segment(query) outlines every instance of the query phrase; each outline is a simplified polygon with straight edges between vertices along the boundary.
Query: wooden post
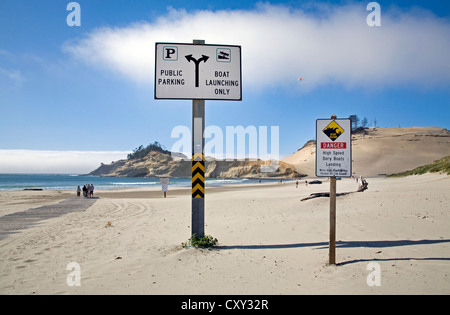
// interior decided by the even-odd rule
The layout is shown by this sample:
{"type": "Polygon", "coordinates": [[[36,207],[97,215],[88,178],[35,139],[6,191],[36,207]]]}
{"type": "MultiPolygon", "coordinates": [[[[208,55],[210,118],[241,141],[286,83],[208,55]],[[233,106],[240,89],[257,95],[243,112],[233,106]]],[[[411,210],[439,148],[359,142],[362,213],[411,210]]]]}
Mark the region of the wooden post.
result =
{"type": "Polygon", "coordinates": [[[335,252],[336,229],[336,177],[331,177],[330,180],[330,229],[329,252],[329,264],[331,265],[336,265],[335,252]]]}
{"type": "MultiPolygon", "coordinates": [[[[332,176],[334,177],[330,177],[330,219],[329,252],[329,265],[336,265],[336,252],[335,248],[336,232],[336,177],[332,176]]],[[[330,119],[337,119],[337,115],[332,115],[330,119]]]]}

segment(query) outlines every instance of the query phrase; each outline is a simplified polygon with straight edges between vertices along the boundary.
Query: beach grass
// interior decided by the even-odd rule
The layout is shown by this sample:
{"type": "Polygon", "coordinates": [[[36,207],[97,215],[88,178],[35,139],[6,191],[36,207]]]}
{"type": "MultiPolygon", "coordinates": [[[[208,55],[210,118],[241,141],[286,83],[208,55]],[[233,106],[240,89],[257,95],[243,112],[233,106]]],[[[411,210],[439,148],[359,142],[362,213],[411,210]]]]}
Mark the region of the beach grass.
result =
{"type": "Polygon", "coordinates": [[[429,164],[422,166],[416,168],[412,170],[390,175],[387,177],[403,177],[413,175],[420,175],[428,173],[445,173],[450,176],[450,156],[446,156],[439,160],[435,160],[435,161],[429,164]]]}

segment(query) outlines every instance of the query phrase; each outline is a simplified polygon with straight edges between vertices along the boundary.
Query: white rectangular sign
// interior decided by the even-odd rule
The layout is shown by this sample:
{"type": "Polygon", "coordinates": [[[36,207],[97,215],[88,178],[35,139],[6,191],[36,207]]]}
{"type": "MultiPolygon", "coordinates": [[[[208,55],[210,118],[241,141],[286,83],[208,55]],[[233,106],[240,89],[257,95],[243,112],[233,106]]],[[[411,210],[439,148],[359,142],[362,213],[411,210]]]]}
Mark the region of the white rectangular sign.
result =
{"type": "Polygon", "coordinates": [[[352,175],[351,133],[351,123],[350,119],[318,119],[316,122],[316,177],[351,177],[352,175]]]}
{"type": "Polygon", "coordinates": [[[160,184],[163,185],[169,185],[170,181],[170,179],[168,178],[160,178],[160,184]]]}
{"type": "Polygon", "coordinates": [[[241,69],[241,46],[219,45],[163,43],[156,43],[155,62],[155,99],[190,99],[219,100],[242,100],[241,69]]]}

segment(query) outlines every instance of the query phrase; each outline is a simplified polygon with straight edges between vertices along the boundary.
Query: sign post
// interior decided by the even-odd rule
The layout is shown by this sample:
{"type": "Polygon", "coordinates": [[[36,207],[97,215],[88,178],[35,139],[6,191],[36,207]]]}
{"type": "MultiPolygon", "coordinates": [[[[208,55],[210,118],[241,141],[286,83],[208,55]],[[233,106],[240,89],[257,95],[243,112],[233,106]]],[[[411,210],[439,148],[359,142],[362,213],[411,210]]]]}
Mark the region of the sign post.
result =
{"type": "Polygon", "coordinates": [[[330,177],[330,222],[329,245],[329,265],[336,265],[336,252],[335,248],[336,232],[336,177],[351,177],[352,173],[351,140],[351,124],[350,119],[337,119],[336,115],[332,115],[330,119],[318,119],[316,122],[316,177],[330,177]]]}
{"type": "MultiPolygon", "coordinates": [[[[203,138],[205,126],[205,100],[192,100],[192,114],[193,112],[192,121],[192,202],[191,234],[200,237],[204,237],[204,219],[205,215],[204,210],[205,184],[205,170],[204,147],[204,138],[203,138]]],[[[196,64],[196,86],[199,86],[198,79],[199,75],[198,68],[198,64],[196,64]]],[[[205,44],[205,40],[194,40],[193,44],[205,44]]]]}
{"type": "Polygon", "coordinates": [[[191,231],[198,237],[204,237],[204,228],[205,208],[204,204],[205,192],[205,168],[204,145],[205,115],[205,100],[229,100],[242,101],[241,47],[228,45],[206,45],[204,40],[194,40],[192,44],[164,43],[155,43],[155,99],[179,99],[192,100],[192,214],[191,231]]]}
{"type": "Polygon", "coordinates": [[[205,187],[205,169],[204,146],[203,136],[205,125],[205,100],[193,100],[193,120],[192,124],[193,128],[192,139],[192,220],[191,225],[192,235],[194,234],[198,237],[204,237],[204,209],[205,187]]]}
{"type": "Polygon", "coordinates": [[[330,177],[330,222],[329,245],[329,265],[335,265],[335,258],[336,228],[336,177],[332,176],[334,177],[330,177]]]}
{"type": "Polygon", "coordinates": [[[168,186],[170,182],[170,179],[168,178],[160,178],[160,183],[162,187],[163,195],[164,193],[164,197],[165,199],[167,195],[166,195],[168,190],[168,186]]]}

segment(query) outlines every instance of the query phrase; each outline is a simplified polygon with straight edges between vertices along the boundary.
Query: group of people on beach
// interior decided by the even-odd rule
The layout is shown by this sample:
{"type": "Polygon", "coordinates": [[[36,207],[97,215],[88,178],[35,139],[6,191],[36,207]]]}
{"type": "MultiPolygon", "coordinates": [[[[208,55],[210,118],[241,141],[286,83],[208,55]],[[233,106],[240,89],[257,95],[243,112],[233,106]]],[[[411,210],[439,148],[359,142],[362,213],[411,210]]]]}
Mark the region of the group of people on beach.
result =
{"type": "MultiPolygon", "coordinates": [[[[297,179],[296,184],[296,188],[298,188],[299,182],[297,179]]],[[[305,180],[305,185],[308,186],[308,182],[309,181],[305,180]]]]}
{"type": "Polygon", "coordinates": [[[81,196],[81,192],[83,192],[83,197],[88,198],[93,198],[94,190],[94,185],[92,184],[85,184],[82,189],[79,185],[77,188],[77,197],[79,197],[81,196]]]}

